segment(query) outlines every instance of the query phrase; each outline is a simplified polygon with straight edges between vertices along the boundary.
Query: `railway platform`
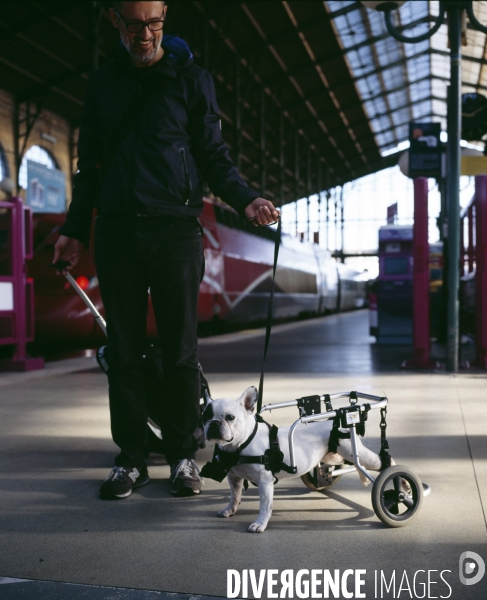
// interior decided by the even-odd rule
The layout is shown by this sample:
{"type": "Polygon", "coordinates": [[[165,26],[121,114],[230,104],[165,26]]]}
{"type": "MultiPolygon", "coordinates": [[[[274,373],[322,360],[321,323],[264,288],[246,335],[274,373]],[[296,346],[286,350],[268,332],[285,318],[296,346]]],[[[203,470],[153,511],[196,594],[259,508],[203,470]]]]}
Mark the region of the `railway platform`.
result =
{"type": "MultiPolygon", "coordinates": [[[[230,519],[218,519],[215,513],[227,503],[228,484],[207,480],[200,497],[177,499],[171,496],[168,480],[169,468],[162,455],[150,455],[151,484],[135,491],[129,499],[113,502],[99,500],[98,487],[109,471],[116,449],[110,437],[106,378],[91,357],[49,363],[43,372],[0,374],[0,599],[5,600],[80,598],[137,600],[227,598],[227,570],[265,570],[301,570],[360,571],[365,583],[354,597],[375,598],[449,597],[455,600],[476,600],[487,597],[487,576],[474,585],[465,585],[458,576],[461,553],[472,552],[487,562],[487,449],[485,429],[486,371],[467,371],[453,375],[443,371],[407,372],[397,369],[411,350],[406,347],[375,347],[369,335],[366,310],[274,327],[267,362],[264,405],[312,394],[356,389],[389,397],[387,434],[395,461],[411,468],[432,488],[417,518],[405,527],[391,530],[380,522],[372,510],[370,489],[362,486],[357,475],[346,475],[325,494],[311,491],[297,478],[276,485],[272,519],[265,533],[251,536],[246,530],[258,509],[258,493],[252,485],[244,496],[238,513],[230,519]]],[[[199,354],[214,397],[237,398],[247,386],[258,384],[263,348],[264,330],[255,330],[202,339],[199,354]]],[[[380,433],[377,415],[370,414],[365,444],[378,451],[380,433]]],[[[267,419],[279,425],[289,424],[298,417],[293,408],[267,414],[267,419]]],[[[211,443],[196,457],[200,466],[212,457],[211,443]]],[[[261,597],[270,598],[265,585],[261,597]]],[[[336,597],[346,597],[341,588],[336,597]]]]}

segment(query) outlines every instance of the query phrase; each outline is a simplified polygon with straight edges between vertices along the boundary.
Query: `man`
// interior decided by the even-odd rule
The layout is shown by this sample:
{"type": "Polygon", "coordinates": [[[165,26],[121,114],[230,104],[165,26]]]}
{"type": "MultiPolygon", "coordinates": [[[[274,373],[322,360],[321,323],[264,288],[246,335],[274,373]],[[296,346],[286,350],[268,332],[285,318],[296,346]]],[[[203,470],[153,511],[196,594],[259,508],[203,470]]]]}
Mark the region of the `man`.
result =
{"type": "Polygon", "coordinates": [[[150,289],[161,345],[164,376],[162,397],[164,418],[161,424],[174,496],[192,496],[201,492],[201,479],[194,458],[197,447],[193,433],[198,421],[200,382],[197,355],[197,298],[204,267],[201,227],[197,219],[203,209],[201,172],[213,191],[245,217],[261,225],[269,224],[280,216],[272,203],[248,188],[231,161],[221,137],[221,127],[211,74],[194,64],[190,50],[183,41],[168,35],[162,44],[167,7],[163,1],[114,2],[109,14],[113,25],[119,29],[121,41],[116,58],[90,76],[78,142],[78,169],[70,209],[55,248],[54,261],[69,261],[68,271],[78,263],[82,242],[88,236],[93,205],[98,207],[95,229],[95,260],[106,315],[111,361],[108,377],[112,437],[120,449],[111,473],[100,489],[101,497],[111,499],[128,497],[133,489],[150,482],[144,458],[147,444],[147,411],[144,392],[143,367],[148,293],[150,289]]]}

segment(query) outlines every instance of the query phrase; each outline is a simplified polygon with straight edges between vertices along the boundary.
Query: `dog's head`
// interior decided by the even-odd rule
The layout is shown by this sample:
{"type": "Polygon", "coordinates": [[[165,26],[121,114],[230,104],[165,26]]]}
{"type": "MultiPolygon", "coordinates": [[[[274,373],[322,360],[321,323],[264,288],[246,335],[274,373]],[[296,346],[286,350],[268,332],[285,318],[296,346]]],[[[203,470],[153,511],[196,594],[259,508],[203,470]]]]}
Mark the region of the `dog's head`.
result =
{"type": "Polygon", "coordinates": [[[203,421],[206,440],[215,440],[220,447],[230,444],[241,444],[245,439],[248,429],[248,419],[254,420],[253,412],[257,401],[258,393],[256,388],[252,386],[245,390],[243,394],[236,401],[225,399],[218,399],[214,400],[208,404],[203,413],[203,421]]]}

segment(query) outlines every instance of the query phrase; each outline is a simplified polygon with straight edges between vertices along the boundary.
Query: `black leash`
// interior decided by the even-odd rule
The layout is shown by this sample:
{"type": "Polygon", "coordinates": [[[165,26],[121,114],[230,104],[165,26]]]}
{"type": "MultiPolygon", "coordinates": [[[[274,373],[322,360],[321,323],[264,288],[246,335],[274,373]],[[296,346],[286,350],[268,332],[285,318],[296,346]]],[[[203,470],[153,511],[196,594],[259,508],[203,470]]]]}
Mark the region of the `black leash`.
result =
{"type": "Polygon", "coordinates": [[[268,307],[264,352],[258,393],[257,410],[257,414],[261,412],[263,398],[264,378],[265,365],[272,327],[273,311],[273,306],[275,283],[275,277],[277,265],[280,244],[281,236],[281,215],[278,220],[277,234],[276,236],[274,252],[273,273],[271,290],[268,307]]]}
{"type": "MultiPolygon", "coordinates": [[[[296,473],[296,467],[291,467],[283,462],[284,455],[279,447],[278,428],[264,421],[259,413],[262,407],[264,380],[265,364],[272,326],[275,280],[281,236],[281,218],[279,218],[275,241],[272,282],[271,291],[269,299],[264,350],[258,395],[256,421],[256,425],[252,434],[248,440],[234,452],[230,453],[223,450],[216,445],[212,462],[206,464],[201,471],[201,475],[221,482],[233,466],[247,464],[263,464],[266,470],[270,470],[275,478],[275,484],[278,480],[275,474],[283,470],[289,473],[296,473]],[[269,429],[269,447],[262,456],[240,456],[241,451],[250,444],[256,434],[259,423],[264,423],[269,429]]],[[[248,482],[244,481],[244,488],[248,489],[248,482]]]]}

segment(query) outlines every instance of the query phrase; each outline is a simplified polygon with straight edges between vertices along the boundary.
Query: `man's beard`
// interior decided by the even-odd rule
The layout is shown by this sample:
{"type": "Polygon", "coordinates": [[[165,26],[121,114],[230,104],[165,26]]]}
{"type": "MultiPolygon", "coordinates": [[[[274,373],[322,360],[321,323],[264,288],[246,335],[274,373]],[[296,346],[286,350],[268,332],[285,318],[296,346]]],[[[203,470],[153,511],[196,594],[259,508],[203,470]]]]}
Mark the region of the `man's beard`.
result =
{"type": "MultiPolygon", "coordinates": [[[[153,46],[152,51],[146,54],[138,54],[136,47],[137,42],[134,39],[131,45],[129,41],[125,36],[121,36],[122,42],[129,54],[132,58],[140,62],[149,62],[154,59],[161,45],[162,41],[162,35],[158,43],[157,41],[154,48],[153,46]]],[[[154,40],[152,43],[154,44],[154,40]]]]}

